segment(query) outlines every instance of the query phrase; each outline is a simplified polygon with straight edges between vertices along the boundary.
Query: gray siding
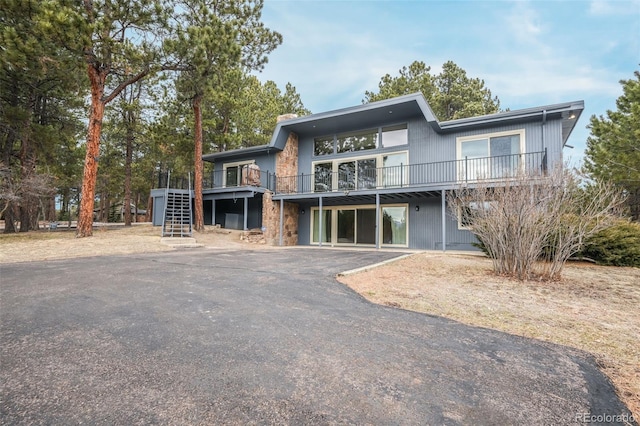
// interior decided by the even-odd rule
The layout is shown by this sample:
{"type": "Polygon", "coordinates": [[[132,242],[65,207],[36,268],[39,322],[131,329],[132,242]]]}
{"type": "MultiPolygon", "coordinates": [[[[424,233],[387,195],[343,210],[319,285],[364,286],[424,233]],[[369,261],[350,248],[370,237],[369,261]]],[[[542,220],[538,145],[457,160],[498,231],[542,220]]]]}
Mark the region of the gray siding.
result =
{"type": "MultiPolygon", "coordinates": [[[[437,250],[441,250],[443,242],[442,233],[442,212],[441,197],[427,197],[415,200],[410,203],[409,216],[409,247],[417,249],[437,250]],[[416,205],[420,205],[420,211],[415,210],[416,205]]],[[[475,237],[469,230],[459,230],[457,220],[452,213],[447,205],[445,208],[445,236],[447,249],[462,249],[467,250],[475,248],[470,244],[476,241],[475,237]]]]}
{"type": "Polygon", "coordinates": [[[162,225],[163,220],[164,208],[164,203],[165,189],[154,189],[150,191],[153,202],[152,222],[154,226],[158,226],[162,225]]]}
{"type": "Polygon", "coordinates": [[[563,155],[562,148],[563,150],[562,131],[562,121],[559,119],[555,120],[549,120],[545,125],[544,135],[545,145],[547,149],[548,157],[548,163],[547,165],[550,170],[563,163],[563,155]]]}
{"type": "MultiPolygon", "coordinates": [[[[442,250],[442,219],[441,196],[429,197],[425,196],[420,198],[411,198],[394,200],[393,204],[409,204],[409,238],[408,245],[410,249],[442,250]],[[418,212],[415,207],[419,206],[418,212]]],[[[446,206],[446,228],[445,237],[448,250],[472,250],[476,249],[470,244],[477,240],[469,230],[459,230],[457,220],[446,206]]],[[[304,215],[299,215],[299,245],[310,245],[310,224],[312,207],[317,207],[318,203],[312,204],[304,203],[299,206],[306,211],[304,215]]],[[[382,207],[386,203],[381,203],[382,207]]]]}
{"type": "Polygon", "coordinates": [[[255,160],[256,165],[260,168],[261,171],[266,172],[274,173],[275,169],[275,154],[264,153],[259,155],[249,155],[245,158],[241,159],[236,159],[215,163],[215,170],[223,170],[225,164],[230,163],[235,163],[243,161],[248,161],[255,160]]]}
{"type": "Polygon", "coordinates": [[[363,156],[385,152],[409,150],[409,164],[417,164],[456,160],[457,156],[456,138],[460,137],[525,129],[525,149],[527,153],[543,151],[547,147],[550,166],[555,162],[562,161],[562,145],[561,120],[548,120],[545,125],[540,122],[505,125],[460,132],[440,134],[435,132],[431,126],[423,119],[415,119],[407,122],[408,128],[408,146],[396,147],[389,149],[383,149],[363,151],[356,153],[329,155],[318,157],[313,157],[313,137],[308,136],[300,139],[299,144],[299,173],[312,174],[312,162],[322,160],[328,161],[342,157],[363,156]],[[542,135],[542,128],[544,127],[544,141],[542,135]]]}

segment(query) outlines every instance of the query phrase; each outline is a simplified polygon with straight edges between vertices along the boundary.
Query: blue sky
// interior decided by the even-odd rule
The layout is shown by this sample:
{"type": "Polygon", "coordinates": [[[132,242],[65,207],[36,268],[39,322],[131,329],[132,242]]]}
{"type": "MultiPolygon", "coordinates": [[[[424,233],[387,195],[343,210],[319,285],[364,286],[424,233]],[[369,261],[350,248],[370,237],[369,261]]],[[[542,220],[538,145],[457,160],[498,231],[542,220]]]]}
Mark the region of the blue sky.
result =
{"type": "Polygon", "coordinates": [[[581,161],[589,132],[586,127],[592,114],[600,115],[615,107],[615,101],[623,92],[619,80],[632,78],[634,70],[640,69],[640,0],[546,1],[339,1],[265,0],[263,19],[267,27],[282,33],[284,41],[269,57],[269,62],[259,76],[262,81],[274,80],[282,90],[288,81],[295,86],[306,107],[315,113],[362,104],[365,91],[376,91],[381,77],[386,74],[397,75],[399,69],[418,59],[431,66],[434,74],[439,72],[443,63],[450,59],[466,70],[469,76],[484,79],[486,85],[500,99],[502,108],[517,109],[584,99],[586,108],[568,143],[576,148],[565,151],[566,158],[575,164],[581,161]]]}

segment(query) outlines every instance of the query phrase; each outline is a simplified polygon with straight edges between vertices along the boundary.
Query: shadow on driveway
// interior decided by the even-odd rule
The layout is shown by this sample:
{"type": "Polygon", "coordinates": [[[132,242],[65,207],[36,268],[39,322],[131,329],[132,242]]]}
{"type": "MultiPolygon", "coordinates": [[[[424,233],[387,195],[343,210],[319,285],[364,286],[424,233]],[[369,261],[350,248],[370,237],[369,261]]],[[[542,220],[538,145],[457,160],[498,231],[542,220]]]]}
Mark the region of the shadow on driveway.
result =
{"type": "Polygon", "coordinates": [[[230,251],[200,249],[156,254],[0,265],[1,313],[0,343],[2,396],[0,411],[3,424],[150,424],[582,424],[584,420],[609,420],[622,424],[631,416],[590,356],[578,351],[486,329],[475,328],[441,318],[371,304],[333,279],[336,273],[395,257],[397,253],[313,249],[230,251]]]}

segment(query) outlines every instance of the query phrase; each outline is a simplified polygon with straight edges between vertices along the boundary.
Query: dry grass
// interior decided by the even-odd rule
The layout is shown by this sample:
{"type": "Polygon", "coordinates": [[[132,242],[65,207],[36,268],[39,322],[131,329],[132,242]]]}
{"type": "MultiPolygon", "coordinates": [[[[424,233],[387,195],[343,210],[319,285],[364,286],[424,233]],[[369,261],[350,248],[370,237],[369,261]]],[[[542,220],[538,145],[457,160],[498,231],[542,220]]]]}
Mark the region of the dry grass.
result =
{"type": "MultiPolygon", "coordinates": [[[[160,242],[160,228],[145,224],[139,224],[132,227],[117,226],[99,227],[94,228],[93,237],[75,239],[75,233],[62,228],[54,231],[43,230],[34,232],[10,234],[0,234],[0,263],[6,263],[48,260],[104,255],[118,255],[136,253],[155,252],[173,250],[160,242]]],[[[240,231],[216,230],[210,226],[203,232],[194,233],[197,242],[209,247],[246,247],[247,243],[240,242],[240,231]]],[[[265,246],[251,245],[252,249],[265,246]]]]}
{"type": "Polygon", "coordinates": [[[636,418],[640,418],[640,307],[640,268],[602,267],[584,263],[570,263],[567,267],[562,281],[552,283],[522,282],[492,275],[490,259],[475,255],[422,253],[361,273],[345,276],[339,279],[373,302],[450,318],[467,324],[495,329],[518,335],[529,337],[578,348],[594,354],[603,371],[609,376],[616,387],[622,400],[626,403],[636,418]]]}

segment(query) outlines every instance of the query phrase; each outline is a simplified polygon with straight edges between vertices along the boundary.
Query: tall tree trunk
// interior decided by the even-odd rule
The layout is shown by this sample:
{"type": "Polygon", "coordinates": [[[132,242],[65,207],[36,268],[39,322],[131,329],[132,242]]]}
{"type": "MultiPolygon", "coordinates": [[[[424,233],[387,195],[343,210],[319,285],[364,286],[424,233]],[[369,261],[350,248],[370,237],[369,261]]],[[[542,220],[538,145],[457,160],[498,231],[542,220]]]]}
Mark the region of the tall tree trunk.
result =
{"type": "MultiPolygon", "coordinates": [[[[31,142],[31,126],[32,114],[30,109],[22,124],[21,141],[21,147],[19,155],[20,163],[20,178],[23,186],[35,173],[36,165],[35,154],[31,142]]],[[[27,232],[32,229],[31,211],[33,210],[32,205],[38,201],[33,196],[28,194],[30,188],[24,188],[27,189],[27,194],[23,194],[20,201],[20,232],[27,232]]],[[[33,105],[35,102],[31,96],[29,105],[33,105]]]]}
{"type": "Polygon", "coordinates": [[[19,233],[28,232],[30,229],[31,222],[30,219],[30,210],[28,204],[31,200],[24,200],[23,198],[20,208],[19,207],[20,215],[19,217],[20,223],[19,233]]]}
{"type": "Polygon", "coordinates": [[[147,207],[145,219],[146,222],[150,222],[152,221],[153,213],[153,207],[154,209],[153,201],[153,197],[150,196],[152,195],[149,195],[147,205],[147,207]]]}
{"type": "Polygon", "coordinates": [[[86,152],[84,166],[79,215],[78,220],[76,238],[92,236],[94,203],[96,182],[97,178],[99,149],[101,129],[104,115],[105,105],[103,100],[104,88],[107,73],[101,71],[91,64],[88,64],[88,73],[91,84],[91,107],[88,128],[88,132],[86,152]]]}
{"type": "Polygon", "coordinates": [[[46,220],[51,222],[57,220],[56,209],[55,195],[53,195],[48,198],[48,202],[46,212],[46,220]]]}
{"type": "Polygon", "coordinates": [[[15,220],[15,206],[9,201],[9,205],[6,209],[4,213],[5,227],[4,232],[5,234],[12,233],[16,233],[15,220]]]}
{"type": "Polygon", "coordinates": [[[124,196],[124,216],[125,226],[131,226],[132,222],[131,207],[131,169],[132,159],[133,143],[135,136],[134,128],[135,122],[134,112],[130,111],[125,112],[126,137],[125,169],[124,196]]]}
{"type": "Polygon", "coordinates": [[[195,196],[194,203],[195,204],[194,227],[195,231],[202,231],[204,227],[203,200],[202,192],[203,172],[203,162],[202,158],[203,146],[202,115],[201,106],[203,95],[196,95],[193,101],[194,121],[195,147],[194,160],[195,164],[194,177],[194,192],[195,196]]]}

